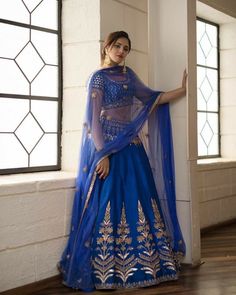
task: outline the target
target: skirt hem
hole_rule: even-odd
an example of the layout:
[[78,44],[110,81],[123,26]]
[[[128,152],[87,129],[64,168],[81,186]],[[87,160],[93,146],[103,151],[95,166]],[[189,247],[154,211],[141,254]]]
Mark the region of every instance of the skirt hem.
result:
[[161,284],[159,283],[170,281],[178,280],[178,274],[174,274],[176,275],[171,275],[163,276],[163,277],[150,280],[148,280],[136,282],[124,284],[116,283],[112,284],[106,283],[108,284],[95,284],[95,286],[96,290],[109,289],[126,289],[133,288],[146,287]]

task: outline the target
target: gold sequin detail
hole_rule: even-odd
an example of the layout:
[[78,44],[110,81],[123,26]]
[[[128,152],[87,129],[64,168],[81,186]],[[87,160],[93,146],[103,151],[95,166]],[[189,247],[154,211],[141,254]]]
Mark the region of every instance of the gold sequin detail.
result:
[[[110,201],[106,208],[104,219],[99,229],[99,233],[100,235],[97,239],[97,246],[95,250],[99,253],[94,259],[93,263],[95,276],[104,284],[108,278],[115,275],[121,279],[125,283],[132,274],[138,269],[134,267],[137,262],[134,254],[130,254],[133,249],[131,246],[132,240],[130,236],[130,230],[129,225],[126,220],[125,208],[123,203],[121,218],[117,230],[117,236],[118,237],[114,238],[113,231],[113,225],[110,219]],[[114,242],[116,246],[113,246]]]
[[134,249],[130,246],[132,242],[132,238],[130,236],[130,230],[129,225],[126,220],[126,216],[125,212],[124,203],[123,203],[121,219],[120,223],[118,224],[118,228],[117,233],[118,237],[116,239],[116,255],[115,260],[116,264],[115,266],[116,276],[118,277],[125,283],[129,277],[133,275],[137,268],[134,267],[137,262],[135,258],[135,255],[130,253],[130,252]]
[[157,238],[163,237],[163,236],[167,237],[167,235],[164,229],[164,224],[160,215],[160,214],[156,201],[153,199],[151,199],[152,205],[153,210],[155,218],[154,221],[154,226],[157,231],[155,234]]
[[156,201],[153,199],[151,199],[152,203],[152,207],[154,214],[154,226],[156,230],[155,235],[159,240],[159,254],[161,259],[165,261],[163,264],[167,269],[171,270],[176,271],[176,264],[174,260],[175,255],[174,254],[171,247],[170,246],[169,240],[164,227],[164,224],[160,215],[160,214]]
[[110,202],[108,202],[108,204],[106,208],[105,215],[104,219],[100,226],[99,231],[100,236],[97,239],[97,245],[98,245],[95,250],[98,252],[93,262],[94,269],[95,269],[94,273],[96,277],[97,278],[102,282],[100,283],[105,283],[108,278],[114,275],[114,265],[115,263],[114,256],[111,251],[112,250],[114,249],[113,244],[114,240],[113,233],[113,225],[110,220]]
[[160,259],[157,251],[155,246],[154,239],[153,235],[150,230],[150,226],[148,222],[145,217],[140,201],[138,201],[138,212],[139,218],[137,230],[139,234],[137,238],[139,243],[138,249],[142,250],[142,251],[139,255],[139,260],[138,258],[139,263],[144,266],[140,270],[144,270],[146,274],[150,274],[151,275],[155,278],[156,277],[156,273],[160,270]]

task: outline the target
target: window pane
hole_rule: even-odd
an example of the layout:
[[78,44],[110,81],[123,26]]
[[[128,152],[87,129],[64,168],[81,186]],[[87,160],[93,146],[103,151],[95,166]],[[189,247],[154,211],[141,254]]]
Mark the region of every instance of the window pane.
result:
[[218,95],[219,97],[218,90],[218,74],[217,70],[207,69],[206,72],[206,74],[210,83],[212,88],[212,92],[210,97],[209,98],[207,102],[207,110],[209,111],[213,111],[218,112]]
[[57,30],[58,24],[57,14],[57,10],[58,2],[55,0],[45,0],[41,2],[32,13],[32,25],[41,26],[39,27],[44,27],[52,29]]
[[40,71],[43,68],[44,64],[43,60],[42,60],[37,52],[31,42],[29,42],[20,53],[17,57],[16,60],[16,62],[25,75],[27,79],[31,82],[36,76]]
[[198,97],[198,110],[211,111],[218,111],[218,75],[217,70],[210,69],[201,67],[197,67],[197,75]]
[[31,38],[32,42],[36,48],[41,57],[44,61],[46,64],[57,65],[58,65],[58,37],[56,34],[44,32],[40,31],[32,30],[31,34]]
[[219,153],[218,136],[219,136],[218,123],[218,114],[202,112],[198,112],[198,150],[199,156],[216,155]]
[[36,147],[32,152],[30,158],[30,167],[37,166],[52,165],[56,165],[57,163],[57,135],[55,134],[44,134],[40,141]]
[[205,111],[207,110],[207,105],[206,100],[205,100],[203,95],[199,88],[198,87],[197,98],[197,106],[198,110]]
[[23,121],[16,130],[15,133],[18,139],[29,153],[31,152],[34,147],[43,135],[44,132],[38,123],[35,119],[30,113],[29,115],[27,115]]
[[13,60],[0,59],[0,82],[1,80],[0,87],[0,91],[1,93],[18,94],[28,95],[29,93],[29,84],[27,80],[17,65]]
[[200,135],[199,133],[198,136],[198,156],[201,157],[207,156],[207,147],[204,142],[201,136]]
[[29,40],[29,36],[30,30],[26,28],[19,27],[2,23],[0,23],[0,40],[4,40],[4,42],[1,42],[0,51],[0,57],[10,58],[14,59],[21,50],[27,43]]
[[29,111],[29,100],[20,99],[0,98],[0,132],[14,132],[17,127],[27,114]]
[[52,101],[32,100],[31,105],[31,109],[32,113],[37,120],[44,131],[45,132],[57,132],[57,126],[58,106],[58,102],[54,101],[53,101]]
[[35,9],[36,9],[37,5],[43,0],[23,0],[28,10],[31,12]]
[[57,97],[58,95],[58,68],[54,66],[48,66],[46,65],[32,83],[31,86],[31,94],[34,95],[46,96],[53,97]]
[[197,62],[199,65],[203,65],[216,68],[218,66],[217,51],[217,27],[214,25],[208,24],[202,21],[197,21]]
[[14,134],[0,134],[0,143],[1,141],[0,148],[0,169],[18,168],[23,167],[27,167],[28,165],[28,155]]
[[0,0],[0,18],[14,21],[22,23],[26,23],[29,24],[30,17],[29,13],[22,0]]

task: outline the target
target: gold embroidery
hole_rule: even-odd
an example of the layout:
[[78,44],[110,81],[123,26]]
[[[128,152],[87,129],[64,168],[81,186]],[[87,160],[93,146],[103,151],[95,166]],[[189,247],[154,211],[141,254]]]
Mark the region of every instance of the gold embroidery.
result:
[[118,224],[118,228],[117,232],[118,236],[116,239],[116,245],[117,245],[115,249],[117,254],[115,259],[116,265],[115,264],[116,276],[118,277],[125,283],[129,277],[133,275],[137,268],[133,268],[137,262],[134,254],[130,255],[130,251],[134,249],[130,246],[132,242],[132,238],[130,236],[130,229],[128,224],[126,220],[126,216],[125,212],[124,203],[123,203],[121,219],[120,223]]
[[145,217],[140,201],[138,201],[138,210],[139,218],[137,230],[140,233],[137,238],[139,243],[138,249],[143,250],[142,253],[139,253],[139,260],[138,258],[139,263],[144,266],[140,270],[144,270],[146,274],[150,274],[151,275],[155,278],[156,277],[156,273],[160,270],[160,259],[158,253],[155,248],[155,244],[153,241],[153,236],[150,230],[150,227]]
[[[132,239],[130,227],[126,219],[125,207],[123,203],[120,221],[117,226],[117,230],[116,237],[114,237],[113,224],[111,221],[111,205],[109,200],[106,208],[104,218],[100,225],[98,235],[96,241],[97,246],[95,247],[96,254],[93,260],[94,274],[101,283],[96,283],[96,288],[103,289],[110,286],[113,286],[128,287],[132,285],[128,279],[138,271],[137,263],[141,264],[139,269],[145,273],[152,276],[146,281],[142,281],[136,282],[133,284],[150,285],[155,281],[156,282],[164,280],[177,278],[177,271],[173,253],[168,241],[167,235],[165,231],[165,227],[163,222],[155,200],[151,199],[154,218],[151,226],[145,216],[140,202],[138,201],[138,218],[137,226],[138,236],[137,236],[139,252],[136,257],[132,244]],[[157,274],[162,267],[174,272],[165,276]],[[116,276],[122,282],[114,282],[107,279]]]
[[160,215],[160,214],[156,201],[153,199],[151,199],[152,205],[153,210],[155,218],[154,221],[154,226],[157,231],[155,234],[157,238],[161,238],[163,236],[167,236],[165,231],[164,228],[164,224]]
[[111,235],[113,232],[113,225],[110,220],[110,202],[108,202],[108,204],[106,208],[105,215],[104,219],[100,226],[99,231],[100,236],[97,239],[97,245],[96,249],[99,253],[95,258],[93,262],[93,263],[95,270],[94,272],[97,279],[98,278],[103,284],[109,277],[113,276],[114,272],[114,263],[115,265],[114,255],[110,252],[114,249],[113,245],[114,239],[113,235]]
[[167,269],[176,271],[176,265],[174,259],[174,254],[170,246],[169,240],[165,230],[164,224],[160,215],[160,214],[156,201],[153,199],[151,199],[153,211],[154,213],[154,226],[157,231],[155,234],[159,241],[159,248],[160,258],[165,261],[163,264]]
[[[105,216],[103,221],[99,229],[99,236],[96,241],[97,241],[97,246],[95,250],[99,253],[94,259],[93,264],[95,270],[94,273],[96,277],[100,280],[102,284],[105,284],[108,278],[115,275],[121,279],[125,283],[132,274],[138,269],[134,267],[137,262],[134,254],[131,255],[132,247],[131,248],[132,239],[130,236],[130,229],[126,219],[125,209],[123,203],[121,218],[117,231],[117,236],[118,237],[114,238],[113,233],[113,225],[110,219],[110,201],[106,208]],[[113,245],[115,240],[116,245],[115,250]],[[117,252],[115,258],[114,256],[113,251]]]

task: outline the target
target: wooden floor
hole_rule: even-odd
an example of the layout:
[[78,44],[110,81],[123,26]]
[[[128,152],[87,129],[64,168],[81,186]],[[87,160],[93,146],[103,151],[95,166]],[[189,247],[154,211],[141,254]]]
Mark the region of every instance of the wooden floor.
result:
[[[108,291],[110,290],[92,292],[91,295],[106,295],[110,294],[115,295],[173,295],[227,295],[236,294],[236,223],[230,225],[226,225],[206,233],[202,234],[202,260],[203,264],[199,267],[194,268],[185,266],[183,268],[178,281],[164,283],[154,287],[135,289]],[[3,295],[53,295],[62,294],[66,295],[77,294],[87,294],[89,293],[77,292],[72,290],[61,285],[60,278],[56,277],[52,279],[45,280],[36,285],[34,284],[19,288],[6,292],[0,293]]]

